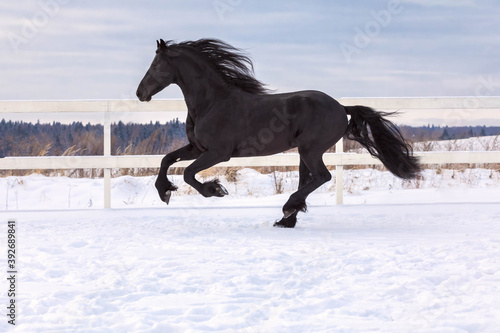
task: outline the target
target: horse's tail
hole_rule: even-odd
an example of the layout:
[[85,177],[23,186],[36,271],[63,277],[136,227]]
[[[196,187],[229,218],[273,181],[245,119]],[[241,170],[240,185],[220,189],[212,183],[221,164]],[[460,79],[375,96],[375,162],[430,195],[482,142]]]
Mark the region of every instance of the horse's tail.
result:
[[420,170],[420,166],[417,157],[413,156],[413,151],[411,145],[405,141],[404,137],[394,123],[384,118],[395,113],[379,112],[365,106],[344,106],[346,113],[351,116],[346,133],[347,138],[358,142],[368,150],[371,155],[378,158],[390,172],[399,177],[405,179],[410,179],[416,177]]

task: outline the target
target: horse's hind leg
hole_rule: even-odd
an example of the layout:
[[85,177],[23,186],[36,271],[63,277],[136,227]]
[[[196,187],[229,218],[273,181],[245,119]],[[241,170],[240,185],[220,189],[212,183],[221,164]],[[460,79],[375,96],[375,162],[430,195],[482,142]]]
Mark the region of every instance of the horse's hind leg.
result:
[[322,160],[323,153],[308,152],[308,153],[301,154],[301,158],[310,171],[311,175],[310,181],[305,184],[296,192],[292,194],[287,202],[283,207],[283,212],[285,217],[289,216],[296,212],[301,210],[305,205],[305,201],[307,196],[323,184],[332,179],[332,177]]
[[302,188],[304,186],[311,181],[312,177],[310,170],[309,170],[304,162],[301,157],[300,161],[299,170],[299,182],[298,189]]
[[[307,208],[305,201],[301,204],[302,208],[298,210],[294,213],[286,218],[284,217],[273,225],[274,227],[293,228],[296,224],[297,219],[297,215],[300,210],[305,212]],[[312,179],[311,174],[309,170],[302,159],[300,159],[299,172],[299,181],[298,190],[304,186]]]
[[323,184],[332,179],[331,175],[322,160],[323,153],[313,152],[310,152],[301,154],[301,164],[303,173],[299,171],[301,177],[301,181],[299,181],[299,190],[292,194],[287,202],[283,207],[284,216],[282,220],[274,224],[275,227],[293,228],[296,223],[296,217],[299,211],[306,211],[307,207],[305,201],[308,195]]

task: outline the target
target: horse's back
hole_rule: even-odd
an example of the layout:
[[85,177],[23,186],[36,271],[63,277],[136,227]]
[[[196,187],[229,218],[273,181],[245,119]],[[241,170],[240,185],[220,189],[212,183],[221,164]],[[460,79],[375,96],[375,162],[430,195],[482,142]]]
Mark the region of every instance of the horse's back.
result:
[[266,99],[278,104],[287,109],[287,111],[297,115],[302,114],[309,116],[316,114],[319,116],[322,115],[326,117],[345,117],[346,115],[344,108],[338,101],[327,94],[323,92],[314,90],[304,90],[295,92],[266,95]]
[[295,117],[302,127],[335,127],[343,128],[347,126],[347,115],[342,105],[335,99],[323,92],[314,90],[304,90],[285,94],[281,94],[280,98],[284,99],[284,105],[289,113]]
[[316,143],[327,148],[343,136],[347,128],[347,115],[342,105],[332,97],[322,92],[313,90],[306,90],[288,93],[260,95],[253,95],[245,104],[247,114],[242,114],[235,120],[233,129],[239,128],[237,136],[244,145],[239,145],[235,156],[247,156],[246,150],[240,148],[247,145],[249,140],[255,142],[252,155],[265,155],[277,153],[297,146],[300,140],[307,141],[308,145]]

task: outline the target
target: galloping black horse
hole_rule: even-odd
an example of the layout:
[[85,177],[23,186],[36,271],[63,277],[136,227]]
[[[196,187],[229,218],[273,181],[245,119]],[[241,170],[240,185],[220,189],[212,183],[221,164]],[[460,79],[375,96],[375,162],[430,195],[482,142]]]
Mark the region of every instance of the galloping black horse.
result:
[[184,180],[205,197],[228,195],[227,191],[217,180],[201,183],[194,176],[201,171],[233,157],[260,156],[275,154],[296,147],[300,155],[298,191],[292,194],[283,207],[284,217],[273,226],[294,228],[298,211],[306,211],[306,197],[320,186],[331,179],[331,175],[322,160],[322,154],[344,136],[360,143],[374,156],[380,159],[393,174],[404,179],[414,178],[420,170],[417,158],[412,155],[412,149],[395,125],[384,117],[390,113],[378,112],[364,106],[343,106],[330,96],[318,91],[303,91],[280,94],[270,94],[261,82],[254,78],[252,61],[239,50],[219,40],[213,38],[179,43],[157,41],[156,56],[137,89],[137,96],[140,101],[150,101],[152,96],[173,83],[181,87],[188,109],[186,128],[189,144],[166,155],[163,159],[155,185],[161,199],[168,204],[171,192],[177,189],[167,178],[168,168],[179,160],[196,160],[184,171]]

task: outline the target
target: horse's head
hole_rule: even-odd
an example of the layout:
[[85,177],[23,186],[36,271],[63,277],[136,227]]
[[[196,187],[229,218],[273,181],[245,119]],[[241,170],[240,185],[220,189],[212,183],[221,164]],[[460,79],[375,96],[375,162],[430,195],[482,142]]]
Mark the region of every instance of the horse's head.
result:
[[170,49],[165,41],[161,39],[160,41],[157,41],[157,46],[156,55],[150,67],[138,87],[136,94],[140,101],[150,101],[153,95],[159,92],[175,81],[175,71],[172,62],[172,58],[178,55],[178,53]]

